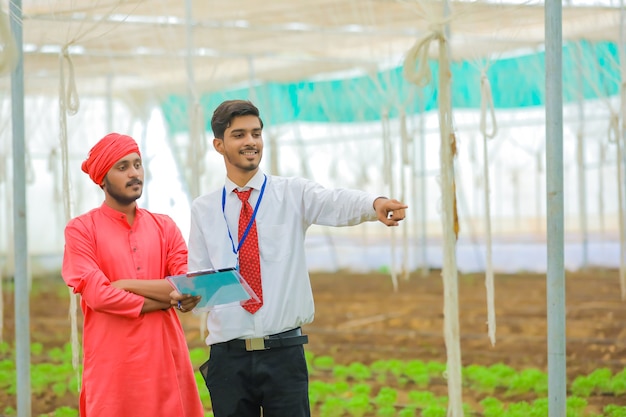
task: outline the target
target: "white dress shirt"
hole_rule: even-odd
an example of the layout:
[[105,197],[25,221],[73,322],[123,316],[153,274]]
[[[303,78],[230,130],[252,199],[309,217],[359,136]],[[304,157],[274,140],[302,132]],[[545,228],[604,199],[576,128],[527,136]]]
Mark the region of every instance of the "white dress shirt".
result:
[[[267,175],[267,183],[256,216],[264,304],[255,314],[251,314],[239,306],[220,308],[209,311],[207,322],[208,336],[205,341],[209,345],[234,339],[260,337],[289,330],[314,321],[314,303],[305,256],[305,233],[312,224],[331,226],[349,226],[378,219],[372,204],[377,196],[362,191],[342,189],[328,189],[310,180]],[[233,250],[238,244],[238,224],[241,202],[233,190],[239,188],[226,177],[225,184],[226,195],[224,213],[222,211],[222,188],[193,200],[191,211],[191,226],[189,240],[189,271],[213,268],[218,269],[236,266],[237,257]],[[241,190],[253,188],[249,201],[254,209],[266,174],[260,171]],[[233,242],[229,237],[229,229]]]

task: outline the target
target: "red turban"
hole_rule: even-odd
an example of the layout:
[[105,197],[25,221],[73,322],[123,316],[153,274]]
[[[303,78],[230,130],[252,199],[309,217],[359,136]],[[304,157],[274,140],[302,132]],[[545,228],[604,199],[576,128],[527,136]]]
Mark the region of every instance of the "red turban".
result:
[[81,168],[97,185],[101,185],[105,176],[115,163],[127,155],[134,153],[141,155],[137,143],[133,138],[129,136],[117,133],[110,133],[97,142],[89,152],[87,159],[82,163]]

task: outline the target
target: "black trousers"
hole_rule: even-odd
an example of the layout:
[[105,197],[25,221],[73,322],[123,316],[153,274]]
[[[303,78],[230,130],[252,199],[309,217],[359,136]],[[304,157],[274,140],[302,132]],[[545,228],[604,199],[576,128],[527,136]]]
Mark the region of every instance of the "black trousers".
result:
[[248,351],[230,348],[225,344],[211,345],[210,358],[203,367],[205,372],[205,382],[210,394],[214,417],[310,417],[310,407],[308,393],[308,373],[303,346],[299,345],[255,351]]

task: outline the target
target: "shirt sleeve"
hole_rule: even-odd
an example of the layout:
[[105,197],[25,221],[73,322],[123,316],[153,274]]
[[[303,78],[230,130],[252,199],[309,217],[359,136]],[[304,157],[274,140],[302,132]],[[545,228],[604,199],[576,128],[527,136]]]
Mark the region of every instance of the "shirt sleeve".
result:
[[95,252],[95,242],[93,234],[82,221],[74,219],[65,227],[65,247],[62,268],[62,276],[67,285],[72,288],[74,293],[79,294],[88,307],[95,311],[108,313],[133,318],[140,316],[144,301],[144,297],[110,286],[111,282],[100,269]]
[[180,275],[188,273],[188,249],[181,232],[177,225],[169,216],[165,216],[167,220],[166,224],[167,230],[168,245],[167,252],[167,265],[168,275]]
[[196,271],[206,269],[212,269],[213,265],[210,259],[208,249],[205,244],[204,231],[203,225],[201,223],[201,218],[197,204],[192,204],[190,223],[189,244],[188,265],[189,271]]
[[307,180],[302,180],[303,200],[305,218],[308,224],[314,224],[328,226],[350,226],[359,224],[368,221],[373,221],[377,220],[377,216],[373,206],[373,202],[378,196],[363,191],[347,189],[328,189],[313,181]]

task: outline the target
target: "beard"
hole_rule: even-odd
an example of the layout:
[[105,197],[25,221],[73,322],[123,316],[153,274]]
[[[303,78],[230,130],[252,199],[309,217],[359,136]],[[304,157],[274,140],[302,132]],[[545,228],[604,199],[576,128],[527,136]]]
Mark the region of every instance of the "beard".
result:
[[[110,197],[114,199],[117,203],[123,206],[129,205],[134,202],[141,197],[142,193],[142,189],[135,195],[129,195],[124,193],[125,189],[121,190],[117,187],[115,187],[105,176],[104,183],[107,192]],[[137,184],[144,184],[139,180],[134,180],[126,184],[126,187]]]
[[252,161],[246,160],[241,155],[238,150],[232,153],[226,153],[225,156],[229,164],[234,166],[242,171],[249,171],[247,172],[255,171],[259,167],[262,154],[262,150],[256,149],[258,152],[258,159]]

